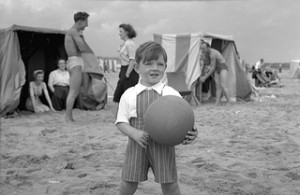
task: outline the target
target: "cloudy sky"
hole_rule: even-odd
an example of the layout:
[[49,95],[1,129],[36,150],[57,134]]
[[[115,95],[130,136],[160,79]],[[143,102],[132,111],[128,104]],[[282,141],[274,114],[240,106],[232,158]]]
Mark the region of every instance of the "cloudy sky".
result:
[[121,41],[118,34],[118,25],[121,23],[128,23],[132,24],[139,34],[136,40],[137,45],[148,40],[153,40],[153,33],[175,33],[208,32],[233,36],[242,59],[251,64],[256,62],[260,58],[264,58],[266,62],[288,62],[293,59],[300,59],[300,0],[222,0],[178,1],[124,1],[82,0],[0,0],[0,28],[5,28],[14,24],[38,27],[43,27],[61,29],[69,29],[73,24],[73,14],[78,11],[85,11],[90,14],[89,21],[89,26],[84,33],[87,41],[96,54],[102,56],[117,56],[117,49]]

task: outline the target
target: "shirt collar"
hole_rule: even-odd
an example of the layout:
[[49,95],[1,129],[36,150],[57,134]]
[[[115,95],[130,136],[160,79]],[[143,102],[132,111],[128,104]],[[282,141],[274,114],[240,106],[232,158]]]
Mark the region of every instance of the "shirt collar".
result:
[[164,87],[164,84],[160,82],[150,87],[145,86],[143,85],[139,82],[135,87],[136,93],[137,95],[143,91],[146,90],[152,90],[152,89],[156,91],[158,94],[162,94],[162,91]]

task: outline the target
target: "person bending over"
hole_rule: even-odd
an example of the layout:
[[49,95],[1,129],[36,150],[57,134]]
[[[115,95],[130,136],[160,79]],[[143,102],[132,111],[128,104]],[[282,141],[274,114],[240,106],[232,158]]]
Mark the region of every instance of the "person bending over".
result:
[[226,64],[226,62],[224,58],[220,52],[210,47],[210,45],[206,42],[202,41],[200,45],[200,49],[201,49],[204,55],[207,55],[209,59],[211,64],[207,66],[211,67],[207,73],[200,77],[200,80],[203,84],[207,78],[214,73],[214,77],[216,85],[216,105],[220,105],[222,92],[225,96],[227,101],[227,103],[231,102],[229,91],[226,85],[227,81],[227,76],[228,68]]

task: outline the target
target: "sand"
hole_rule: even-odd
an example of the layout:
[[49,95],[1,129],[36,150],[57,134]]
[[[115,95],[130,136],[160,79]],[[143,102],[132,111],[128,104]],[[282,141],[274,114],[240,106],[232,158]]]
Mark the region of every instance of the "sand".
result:
[[[257,101],[247,102],[239,102],[231,106],[215,106],[211,103],[206,103],[201,106],[193,107],[199,132],[199,136],[193,144],[176,146],[177,158],[178,180],[183,195],[293,195],[300,194],[300,81],[287,78],[287,74],[282,74],[284,88],[267,88],[259,89],[260,95]],[[74,110],[76,124],[66,124],[63,120],[64,112],[37,114],[23,113],[13,118],[1,119],[1,159],[0,194],[7,195],[42,195],[46,194],[57,195],[87,195],[91,194],[106,195],[115,195],[118,191],[127,138],[117,130],[114,124],[113,105],[110,98],[105,110],[91,111]],[[149,180],[140,184],[136,193],[138,195],[155,195],[162,194],[159,184],[155,183],[152,172],[149,172]],[[110,97],[118,77],[114,72],[107,75],[110,86],[109,91]]]

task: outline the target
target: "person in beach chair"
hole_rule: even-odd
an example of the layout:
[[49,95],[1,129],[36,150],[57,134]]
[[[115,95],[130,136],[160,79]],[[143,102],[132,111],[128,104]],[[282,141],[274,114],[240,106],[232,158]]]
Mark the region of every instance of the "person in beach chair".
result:
[[270,85],[277,87],[283,87],[283,85],[281,79],[278,74],[278,71],[277,70],[273,70],[272,73],[271,78],[270,76],[271,82],[270,80]]
[[262,69],[257,69],[259,70],[254,70],[253,75],[254,80],[255,78],[255,86],[258,87],[269,87],[270,79],[266,76],[264,74],[261,70]]

